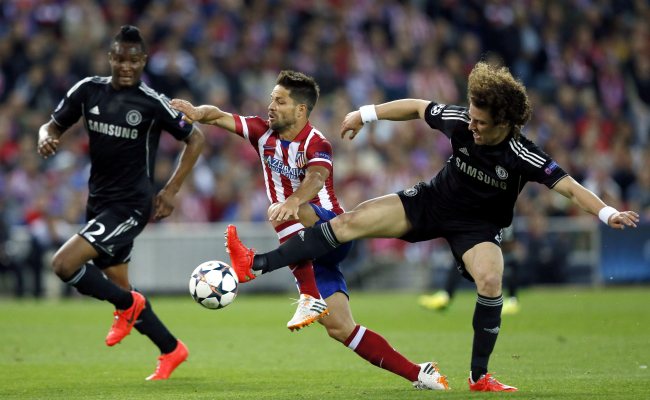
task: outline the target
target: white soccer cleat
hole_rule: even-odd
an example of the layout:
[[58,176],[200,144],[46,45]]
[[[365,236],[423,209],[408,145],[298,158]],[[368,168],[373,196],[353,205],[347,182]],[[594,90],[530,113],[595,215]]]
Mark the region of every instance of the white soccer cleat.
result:
[[305,294],[301,294],[300,298],[297,302],[298,305],[295,313],[292,319],[287,324],[287,328],[292,331],[294,330],[298,330],[311,324],[321,318],[329,314],[327,305],[323,299],[316,299],[315,297]]
[[420,371],[418,375],[418,380],[413,382],[413,387],[417,389],[434,390],[450,390],[446,375],[441,375],[437,365],[435,362],[427,362],[425,363],[418,364],[420,367]]

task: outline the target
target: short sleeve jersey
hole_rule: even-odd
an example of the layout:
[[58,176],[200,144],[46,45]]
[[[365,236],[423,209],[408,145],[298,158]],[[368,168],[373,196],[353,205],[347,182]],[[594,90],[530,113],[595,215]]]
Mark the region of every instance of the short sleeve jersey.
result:
[[512,135],[500,143],[492,146],[475,144],[472,132],[468,129],[470,121],[467,107],[432,103],[426,109],[425,120],[431,128],[439,130],[449,138],[452,146],[452,154],[443,168],[431,181],[439,201],[440,206],[452,217],[464,219],[478,219],[494,223],[502,227],[508,227],[512,222],[514,205],[519,194],[527,182],[534,181],[551,188],[567,174],[558,164],[529,139],[522,135],[516,140]]
[[311,166],[322,166],[329,170],[330,174],[323,187],[310,202],[339,214],[344,211],[338,201],[334,189],[332,146],[322,133],[308,123],[292,141],[283,140],[277,132],[270,128],[268,121],[256,116],[252,117],[244,117],[237,115],[233,115],[236,123],[236,133],[248,140],[255,149],[260,158],[268,197],[271,203],[284,201],[297,189],[305,177],[307,168]]
[[53,121],[62,128],[67,129],[82,117],[89,136],[89,151],[91,163],[91,169],[89,181],[89,197],[93,202],[102,203],[117,200],[121,202],[150,202],[153,194],[153,181],[155,160],[161,132],[166,130],[178,140],[185,140],[192,133],[192,125],[184,122],[180,113],[170,107],[168,98],[150,88],[142,82],[135,86],[116,90],[111,84],[111,77],[89,77],[80,81],[71,88],[52,114]]

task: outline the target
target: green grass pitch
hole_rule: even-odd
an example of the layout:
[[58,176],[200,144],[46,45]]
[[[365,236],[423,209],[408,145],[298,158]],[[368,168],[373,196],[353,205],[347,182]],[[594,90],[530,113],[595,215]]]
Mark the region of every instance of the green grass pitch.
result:
[[0,299],[0,399],[408,399],[490,399],[494,398],[535,399],[650,399],[650,287],[623,287],[598,289],[565,287],[561,289],[529,289],[522,292],[520,299],[522,310],[517,316],[504,316],[500,335],[489,369],[503,382],[521,388],[518,393],[498,394],[469,393],[466,382],[471,348],[471,322],[475,294],[469,291],[460,292],[449,310],[439,313],[424,310],[416,306],[416,293],[352,293],[352,306],[357,322],[381,334],[396,348],[414,362],[438,361],[452,388],[449,392],[416,391],[407,381],[371,365],[340,344],[328,338],[323,328],[315,324],[295,334],[284,327],[294,310],[289,295],[242,295],[228,308],[215,311],[203,309],[188,296],[151,298],[154,308],[174,333],[188,345],[191,356],[168,381],[147,382],[143,379],[154,370],[157,354],[155,347],[135,330],[119,345],[109,349],[103,342],[112,317],[110,304],[87,298],[43,301]]

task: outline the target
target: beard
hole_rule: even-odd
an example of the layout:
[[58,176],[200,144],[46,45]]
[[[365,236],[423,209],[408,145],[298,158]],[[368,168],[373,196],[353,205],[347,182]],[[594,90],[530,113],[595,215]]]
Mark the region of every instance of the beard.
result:
[[295,120],[291,121],[284,119],[286,120],[280,120],[276,117],[274,121],[270,122],[270,126],[273,130],[278,131],[283,131],[294,125],[295,125],[296,121]]

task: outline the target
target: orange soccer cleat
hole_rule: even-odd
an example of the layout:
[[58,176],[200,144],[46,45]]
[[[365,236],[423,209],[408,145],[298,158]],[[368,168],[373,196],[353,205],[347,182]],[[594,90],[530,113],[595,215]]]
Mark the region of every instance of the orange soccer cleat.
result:
[[145,297],[141,294],[135,291],[130,291],[133,298],[133,303],[127,310],[116,310],[114,313],[114,321],[109,331],[105,341],[108,346],[112,346],[118,343],[130,333],[137,319],[142,311],[145,307],[146,301]]
[[470,391],[491,392],[514,392],[519,390],[515,387],[503,384],[487,373],[480,378],[477,382],[472,382],[471,375],[468,380]]
[[158,363],[155,372],[146,378],[146,380],[164,380],[168,379],[173,371],[183,362],[188,358],[189,353],[188,349],[184,343],[179,340],[177,346],[172,352],[164,354],[158,357]]
[[252,270],[253,258],[255,254],[254,250],[247,247],[242,243],[238,237],[236,227],[233,225],[228,225],[225,235],[226,239],[226,248],[231,260],[231,266],[235,271],[238,278],[239,282],[246,282],[254,279],[259,274]]

